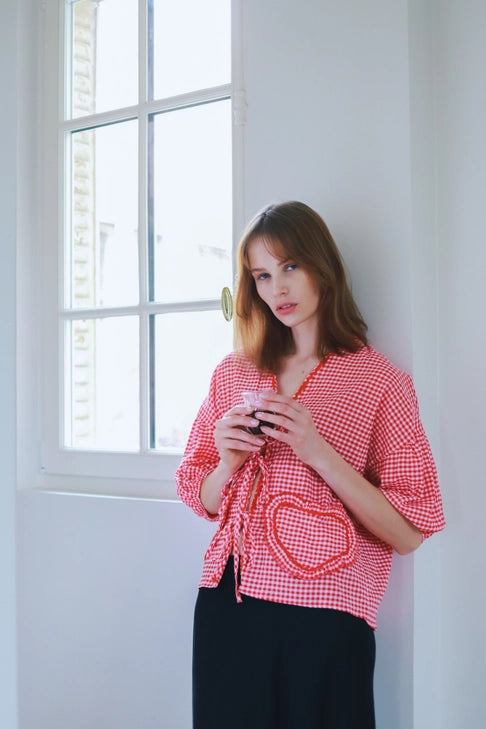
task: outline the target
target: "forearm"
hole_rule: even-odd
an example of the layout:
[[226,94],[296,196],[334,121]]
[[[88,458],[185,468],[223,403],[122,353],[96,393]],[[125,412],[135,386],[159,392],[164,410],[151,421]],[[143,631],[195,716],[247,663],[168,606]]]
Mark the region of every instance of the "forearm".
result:
[[221,460],[217,467],[206,477],[201,486],[200,493],[200,499],[202,504],[209,514],[217,514],[221,505],[222,493],[224,486],[232,474],[231,469]]
[[380,539],[389,544],[400,554],[406,554],[415,550],[422,543],[422,533],[410,522],[392,505],[378,488],[368,481],[343,459],[333,448],[323,441],[322,448],[318,457],[314,463],[310,464],[332,489],[338,497],[358,521],[369,531]]

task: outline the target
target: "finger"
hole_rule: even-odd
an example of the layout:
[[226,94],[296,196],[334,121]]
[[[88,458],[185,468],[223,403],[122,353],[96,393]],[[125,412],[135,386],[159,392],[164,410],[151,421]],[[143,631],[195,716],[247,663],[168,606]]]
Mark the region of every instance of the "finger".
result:
[[258,409],[271,410],[283,414],[287,414],[298,412],[305,410],[304,406],[292,398],[287,396],[276,394],[275,396],[262,398],[262,405],[264,406]]
[[[264,439],[262,439],[260,435],[251,433],[245,428],[225,428],[224,430],[220,430],[215,433],[215,440],[218,441],[221,447],[233,447],[233,443],[238,443],[238,448],[242,443],[244,447],[252,446],[261,447],[264,443]],[[255,420],[255,424],[259,424],[259,421]]]
[[221,419],[227,419],[236,415],[245,415],[249,413],[249,409],[246,406],[242,405],[240,406],[236,406],[228,411],[223,415]]
[[220,448],[221,452],[255,452],[259,450],[265,442],[263,439],[260,443],[250,443],[242,441],[235,440],[225,444],[225,446]]
[[258,418],[259,422],[270,423],[276,427],[283,427],[287,429],[293,428],[299,421],[298,414],[289,410],[285,412],[279,412],[268,410],[260,411],[255,412],[255,417]]
[[247,412],[239,414],[226,414],[216,423],[216,427],[233,428],[242,428],[247,429],[250,427],[256,427],[259,423],[252,414]]
[[267,437],[290,444],[290,437],[289,432],[286,428],[282,427],[275,428],[271,426],[263,425],[262,424],[261,429],[263,434]]

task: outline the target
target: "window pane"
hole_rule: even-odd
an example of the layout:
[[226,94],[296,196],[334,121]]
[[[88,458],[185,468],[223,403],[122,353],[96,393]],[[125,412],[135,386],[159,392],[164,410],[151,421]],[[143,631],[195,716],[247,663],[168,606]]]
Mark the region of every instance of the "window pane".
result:
[[230,101],[221,101],[158,115],[153,119],[154,149],[154,238],[152,242],[154,253],[154,298],[159,301],[175,301],[218,298],[223,286],[231,286],[232,206]]
[[71,291],[67,293],[68,306],[79,307],[130,305],[138,302],[138,154],[137,121],[130,121],[82,131],[71,134],[71,217],[72,229],[70,247],[67,258],[71,266]]
[[216,365],[232,348],[232,327],[223,317],[219,310],[194,313],[184,313],[161,315],[155,317],[155,448],[159,450],[183,450],[193,421],[199,407],[208,392],[211,373]]
[[231,30],[230,15],[231,0],[177,0],[153,0],[154,31],[154,98],[176,95],[197,89],[230,83],[231,62],[230,41]]
[[70,93],[72,118],[136,104],[138,100],[138,0],[81,0],[73,3],[67,2],[66,12],[71,12],[71,84]]
[[110,450],[119,451],[139,449],[139,326],[137,317],[119,317],[102,319],[76,320],[66,325],[69,345],[65,348],[70,359],[65,370],[71,375],[66,384],[65,445],[77,448]]

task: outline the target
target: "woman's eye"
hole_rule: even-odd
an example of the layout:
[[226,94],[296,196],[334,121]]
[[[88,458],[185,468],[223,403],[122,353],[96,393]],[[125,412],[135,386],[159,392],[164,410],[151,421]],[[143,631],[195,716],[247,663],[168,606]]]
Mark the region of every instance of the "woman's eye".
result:
[[285,270],[293,270],[297,268],[297,264],[293,263],[292,264],[288,264],[285,266]]
[[268,278],[269,274],[265,273],[260,273],[256,278],[257,281],[266,280],[264,279]]

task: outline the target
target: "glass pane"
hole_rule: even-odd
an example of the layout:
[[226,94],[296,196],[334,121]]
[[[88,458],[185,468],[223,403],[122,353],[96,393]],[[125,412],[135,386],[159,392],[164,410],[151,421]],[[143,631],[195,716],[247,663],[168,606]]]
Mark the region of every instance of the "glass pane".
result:
[[212,372],[217,363],[232,349],[232,325],[225,321],[220,311],[206,311],[206,312],[157,315],[155,319],[155,446],[156,450],[183,450],[194,418],[209,389],[209,383]]
[[154,251],[154,297],[160,301],[174,301],[219,298],[222,287],[231,285],[232,209],[230,101],[222,101],[158,115],[153,119],[154,149],[154,238],[152,242]]
[[71,265],[71,291],[67,293],[67,300],[73,308],[100,306],[129,305],[138,303],[138,152],[137,121],[130,121],[82,131],[71,134],[71,247],[67,257]]
[[158,98],[175,95],[198,89],[230,83],[231,59],[230,41],[231,37],[230,0],[203,0],[153,0],[154,36],[154,98]]
[[137,316],[100,319],[76,320],[68,324],[68,339],[71,345],[66,348],[69,360],[66,364],[66,384],[65,445],[77,448],[122,451],[139,449],[139,330]]
[[138,100],[138,0],[80,0],[76,2],[67,2],[66,17],[71,19],[71,47],[67,55],[71,57],[71,114],[73,118],[136,104]]

